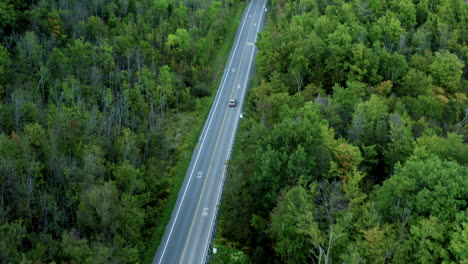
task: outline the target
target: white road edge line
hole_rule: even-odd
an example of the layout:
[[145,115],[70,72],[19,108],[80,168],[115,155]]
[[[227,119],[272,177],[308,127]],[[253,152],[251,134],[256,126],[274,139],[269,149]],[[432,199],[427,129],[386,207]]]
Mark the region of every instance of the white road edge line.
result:
[[[217,199],[213,215],[210,224],[210,229],[207,235],[211,235],[214,227],[213,222],[217,213],[218,208],[220,200],[221,191],[224,185],[225,175],[226,170],[227,166],[225,163],[224,166],[223,173],[221,174],[223,178],[219,187]],[[236,128],[233,132],[231,138],[231,142],[227,157],[228,159],[231,154],[231,152],[233,147],[233,143],[234,137],[237,131],[237,127],[238,125],[239,119],[236,119]],[[247,72],[248,76],[250,73],[253,62],[252,61],[255,53],[256,47],[254,46],[253,50],[252,48],[251,63],[249,64],[249,68]],[[261,23],[264,12],[261,12],[260,19],[257,28],[257,33],[255,36],[255,41],[256,43],[258,33],[259,33]],[[247,90],[247,84],[248,78],[246,78],[244,88],[242,93],[241,102],[243,102],[246,90]],[[206,243],[203,252],[207,252],[207,248],[210,243],[211,243],[211,239],[209,239]],[[201,264],[205,263],[206,255],[207,254],[205,254],[202,260]],[[241,103],[241,107],[238,108],[237,113],[238,115],[240,112],[242,107]],[[266,7],[266,3],[263,4],[262,10]]]
[[[174,228],[176,222],[182,205],[187,191],[190,184],[191,179],[199,157],[209,129],[212,120],[214,115],[215,110],[219,102],[227,77],[228,74],[224,75],[223,73],[224,78],[221,85],[221,90],[217,94],[216,101],[210,116],[208,125],[206,129],[201,134],[205,133],[202,140],[200,147],[198,151],[196,159],[193,165],[191,173],[182,197],[182,199],[177,210],[175,217],[168,236],[159,260],[158,264],[161,264],[162,261]],[[251,5],[252,7],[252,2],[251,2],[248,9],[240,30],[235,46],[233,53],[230,57],[230,61],[229,66],[224,69],[229,69],[234,59],[234,56],[238,46],[240,38],[244,29],[245,23],[247,19],[247,15],[250,11]]]

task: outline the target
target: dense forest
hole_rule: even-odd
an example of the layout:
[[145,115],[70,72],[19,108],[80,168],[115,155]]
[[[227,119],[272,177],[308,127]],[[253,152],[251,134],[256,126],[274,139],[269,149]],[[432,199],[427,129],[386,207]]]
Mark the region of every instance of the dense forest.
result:
[[182,152],[181,139],[191,130],[190,118],[199,106],[201,97],[210,95],[213,69],[210,63],[229,26],[226,19],[242,6],[238,0],[0,0],[0,263],[140,263],[145,250],[151,243],[155,226],[173,186],[174,167]]
[[255,86],[249,92],[233,156],[230,161],[215,245],[218,249],[211,263],[468,263],[468,80],[468,4],[458,0],[271,0],[266,25],[259,37]]

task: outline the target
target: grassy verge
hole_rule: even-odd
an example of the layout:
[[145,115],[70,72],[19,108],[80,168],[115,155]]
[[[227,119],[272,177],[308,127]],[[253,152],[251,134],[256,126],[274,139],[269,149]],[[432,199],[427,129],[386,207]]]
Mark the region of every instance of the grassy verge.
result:
[[249,88],[253,88],[258,86],[259,84],[260,86],[260,75],[256,69],[255,67],[253,70],[251,79],[249,83]]
[[170,220],[171,214],[176,202],[181,187],[191,160],[191,157],[195,148],[214,99],[222,77],[222,73],[226,63],[235,38],[238,26],[245,8],[245,4],[238,7],[235,16],[229,21],[229,27],[223,43],[217,51],[211,62],[212,68],[207,80],[212,80],[212,95],[197,101],[197,107],[195,111],[191,113],[183,113],[189,115],[193,115],[194,122],[187,129],[187,133],[182,141],[179,151],[182,157],[175,166],[172,191],[168,198],[167,204],[162,214],[158,220],[158,224],[155,228],[153,234],[152,242],[148,249],[146,250],[143,263],[151,264],[164,234],[165,229]]

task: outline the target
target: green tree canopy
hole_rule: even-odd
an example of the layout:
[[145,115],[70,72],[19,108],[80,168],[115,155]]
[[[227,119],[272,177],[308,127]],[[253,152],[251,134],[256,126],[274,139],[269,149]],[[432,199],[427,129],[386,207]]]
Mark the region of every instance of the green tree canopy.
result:
[[464,197],[468,196],[468,169],[454,162],[441,160],[437,157],[433,156],[426,159],[411,159],[403,165],[397,165],[394,174],[380,187],[376,193],[376,201],[383,215],[388,219],[394,219],[405,210],[409,210],[413,218],[416,219],[421,216],[432,216],[436,217],[442,221],[452,221],[457,213],[465,207],[467,202]]
[[455,54],[449,53],[443,54],[436,51],[434,60],[430,67],[431,74],[434,79],[436,85],[439,85],[448,90],[448,92],[453,93],[460,91],[461,87],[461,78],[463,71],[464,63],[459,60]]

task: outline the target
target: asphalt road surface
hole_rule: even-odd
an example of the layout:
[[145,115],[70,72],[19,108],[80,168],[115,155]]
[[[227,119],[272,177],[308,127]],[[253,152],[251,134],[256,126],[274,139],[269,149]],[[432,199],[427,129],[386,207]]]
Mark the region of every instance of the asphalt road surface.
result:
[[[226,164],[232,149],[245,94],[253,66],[256,49],[255,44],[265,16],[267,0],[252,0],[247,7],[242,18],[223,76],[221,83],[193,156],[183,184],[162,241],[152,264],[160,264],[164,263],[173,264],[178,263],[201,264],[206,263],[210,247],[213,231],[215,225],[220,198],[225,177]],[[234,97],[237,101],[236,107],[228,107],[228,101]]]

